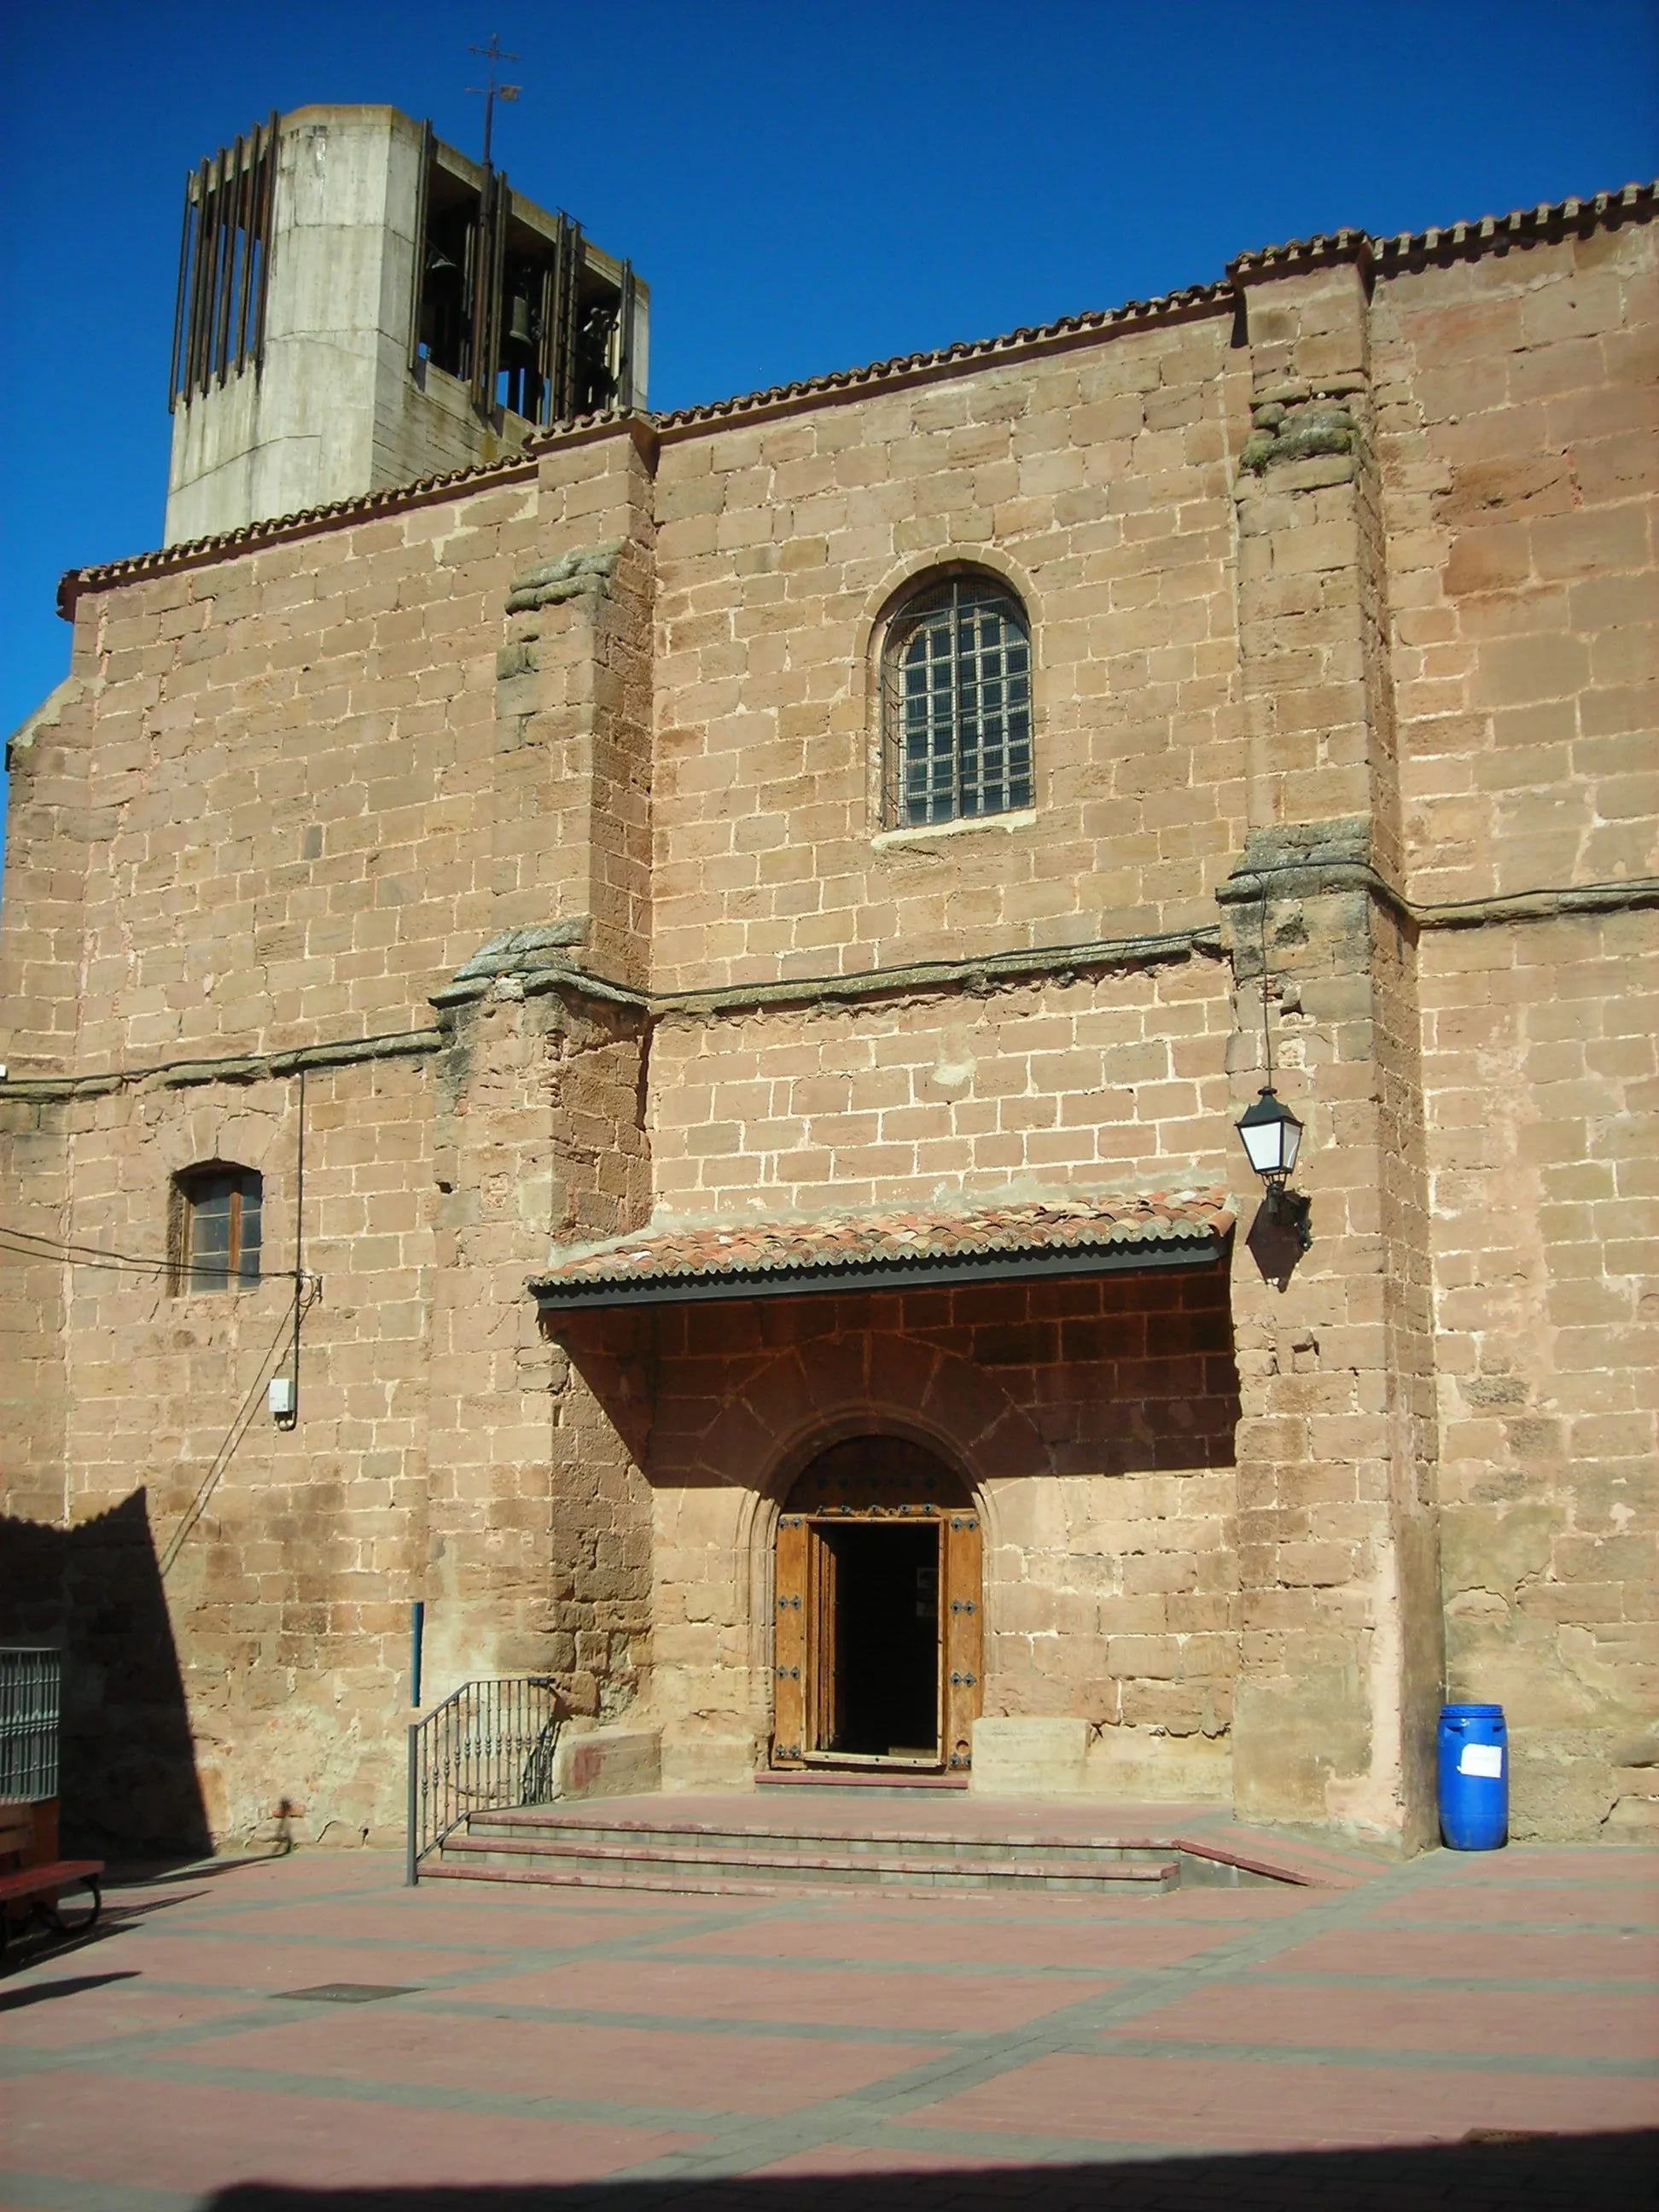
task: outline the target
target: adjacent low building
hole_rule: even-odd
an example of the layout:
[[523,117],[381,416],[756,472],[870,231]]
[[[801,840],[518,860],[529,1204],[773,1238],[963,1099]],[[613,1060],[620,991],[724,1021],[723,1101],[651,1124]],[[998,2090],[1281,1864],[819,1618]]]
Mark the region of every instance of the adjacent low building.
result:
[[[500,448],[468,467],[262,517],[64,580],[71,676],[14,741],[3,929],[3,1481],[14,1539],[68,1565],[30,1587],[68,1645],[85,1755],[124,1746],[109,1821],[136,1836],[173,1824],[183,1739],[210,1832],[386,1839],[401,1826],[411,1606],[425,1606],[425,1694],[487,1674],[549,1674],[577,1722],[658,1732],[665,1784],[744,1787],[759,1766],[968,1772],[975,1788],[1232,1802],[1242,1817],[1425,1842],[1442,1694],[1507,1707],[1517,1835],[1632,1837],[1653,1827],[1655,1352],[1654,189],[1645,186],[1405,238],[1345,232],[1239,258],[1212,285],[671,415],[622,404],[540,423],[451,380]],[[1263,1194],[1234,1125],[1267,1084],[1306,1127],[1288,1203]],[[129,1679],[94,1559],[112,1560],[163,1663]]]

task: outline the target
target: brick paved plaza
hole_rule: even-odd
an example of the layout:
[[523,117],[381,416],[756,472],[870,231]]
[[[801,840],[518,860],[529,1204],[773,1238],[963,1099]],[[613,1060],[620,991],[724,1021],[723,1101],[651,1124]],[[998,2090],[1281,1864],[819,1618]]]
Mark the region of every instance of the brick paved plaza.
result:
[[[804,2207],[1279,2205],[1621,2206],[1653,2201],[1659,2129],[1659,1853],[1521,1847],[1478,1858],[1437,1853],[1328,1887],[1200,1888],[1124,1899],[648,1896],[434,1884],[408,1892],[390,1854],[323,1855],[212,1866],[114,1887],[100,1936],[44,1954],[20,1946],[0,1994],[7,2122],[0,2197],[10,2212],[299,2212],[326,2204],[423,2212]],[[349,2002],[292,1995],[325,1984],[391,1985],[398,1994]]]

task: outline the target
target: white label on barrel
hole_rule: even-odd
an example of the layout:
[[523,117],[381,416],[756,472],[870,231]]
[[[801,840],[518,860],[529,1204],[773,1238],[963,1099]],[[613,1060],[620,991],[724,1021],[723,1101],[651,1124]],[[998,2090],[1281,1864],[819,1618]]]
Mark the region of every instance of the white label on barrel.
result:
[[1501,1778],[1503,1771],[1503,1747],[1499,1745],[1467,1743],[1461,1748],[1458,1770],[1462,1774],[1495,1778]]

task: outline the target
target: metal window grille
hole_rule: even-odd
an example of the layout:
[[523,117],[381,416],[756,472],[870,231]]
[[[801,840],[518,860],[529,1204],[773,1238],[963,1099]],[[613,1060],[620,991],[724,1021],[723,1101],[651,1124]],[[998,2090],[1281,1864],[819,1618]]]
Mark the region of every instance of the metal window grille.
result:
[[54,1798],[58,1795],[58,1741],[61,1700],[61,1655],[55,1648],[0,1647],[0,1800],[36,1802]]
[[985,577],[965,574],[946,578],[906,603],[890,626],[884,657],[884,815],[890,826],[909,827],[980,817],[1030,806],[1033,790],[1030,636],[1022,607],[1006,588]]

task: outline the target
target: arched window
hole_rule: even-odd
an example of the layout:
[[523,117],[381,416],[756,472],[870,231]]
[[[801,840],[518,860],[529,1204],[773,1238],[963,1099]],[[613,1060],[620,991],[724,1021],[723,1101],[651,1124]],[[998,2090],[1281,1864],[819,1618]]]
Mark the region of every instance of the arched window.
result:
[[176,1293],[251,1287],[260,1279],[262,1181],[258,1172],[215,1160],[182,1172],[175,1178],[173,1241],[173,1288]]
[[882,656],[885,820],[888,827],[907,828],[993,815],[1030,806],[1033,793],[1030,632],[1024,609],[1007,585],[982,573],[960,572],[928,580],[902,604],[888,623]]

